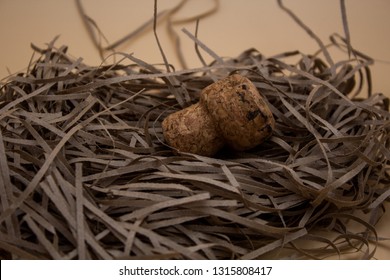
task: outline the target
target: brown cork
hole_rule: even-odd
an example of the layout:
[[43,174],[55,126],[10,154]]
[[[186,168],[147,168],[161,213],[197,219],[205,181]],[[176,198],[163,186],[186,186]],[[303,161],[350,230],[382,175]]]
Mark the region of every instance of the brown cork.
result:
[[177,112],[174,113],[165,118],[162,124],[164,136],[167,143],[171,146],[183,152],[195,153],[196,154],[210,156],[214,155],[224,144],[223,138],[220,137],[220,133],[216,128],[214,122],[206,110],[206,108],[199,103],[197,103]]
[[168,116],[162,123],[164,138],[169,145],[183,152],[188,152],[208,156],[212,156],[226,144],[234,150],[244,151],[253,148],[261,143],[272,134],[275,122],[272,113],[263,98],[250,80],[238,74],[234,74],[216,82],[203,89],[198,103]]

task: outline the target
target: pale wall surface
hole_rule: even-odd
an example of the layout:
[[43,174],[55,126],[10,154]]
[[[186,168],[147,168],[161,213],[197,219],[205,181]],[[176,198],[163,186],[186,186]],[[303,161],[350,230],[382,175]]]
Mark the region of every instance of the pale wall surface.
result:
[[[83,57],[85,62],[92,65],[100,63],[99,55],[87,34],[77,10],[75,1],[65,0],[0,0],[0,34],[1,38],[0,67],[0,77],[7,75],[7,67],[11,73],[25,68],[32,54],[30,43],[42,46],[53,39],[56,35],[60,35],[58,44],[68,45],[70,53],[78,57]],[[221,56],[235,57],[244,50],[254,47],[267,56],[291,50],[299,50],[305,53],[311,53],[318,49],[316,43],[281,10],[273,0],[222,0],[218,13],[200,22],[199,38],[209,47]],[[390,80],[387,75],[390,71],[390,16],[390,1],[384,0],[346,0],[352,43],[357,49],[379,60],[373,68],[374,91],[390,95]],[[110,42],[117,40],[151,18],[153,14],[153,1],[125,0],[84,0],[82,2],[87,12],[97,23]],[[330,34],[336,32],[343,35],[343,31],[338,0],[289,0],[284,2],[326,43]],[[162,60],[153,36],[153,32],[147,32],[118,50],[132,53],[136,56],[149,62],[161,62]],[[179,31],[185,26],[191,33],[194,29],[194,23],[177,25],[175,28],[181,37],[189,65],[193,67],[201,65],[194,52],[192,41]],[[213,0],[191,0],[174,18],[183,18],[208,9],[213,4]],[[158,29],[162,44],[170,62],[177,64],[172,45],[167,35],[165,22]],[[159,0],[159,11],[170,8],[179,2],[178,0]]]

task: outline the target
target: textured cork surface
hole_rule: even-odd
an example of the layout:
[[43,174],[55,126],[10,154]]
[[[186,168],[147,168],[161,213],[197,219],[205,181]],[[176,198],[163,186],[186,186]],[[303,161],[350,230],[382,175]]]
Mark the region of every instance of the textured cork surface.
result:
[[251,81],[247,78],[237,74],[234,74],[218,81],[206,87],[201,93],[200,102],[170,115],[163,121],[162,125],[165,139],[168,144],[174,148],[182,152],[188,152],[208,156],[212,156],[226,144],[226,145],[235,150],[242,151],[253,148],[260,144],[271,135],[274,128],[275,122],[272,113],[265,101]]
[[211,117],[203,106],[199,103],[197,103],[170,115],[162,122],[164,137],[167,143],[172,147],[180,151],[209,156],[214,155],[224,144],[223,140],[216,128]]
[[260,144],[271,135],[274,128],[275,122],[272,113],[265,101],[251,81],[247,78],[237,74],[234,74],[211,85],[202,91],[201,99],[215,123],[219,132],[227,145],[236,150],[243,151],[253,148]]

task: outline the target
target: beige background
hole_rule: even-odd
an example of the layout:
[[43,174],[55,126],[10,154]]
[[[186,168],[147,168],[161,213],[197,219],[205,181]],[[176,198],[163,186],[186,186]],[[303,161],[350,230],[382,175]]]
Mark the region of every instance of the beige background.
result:
[[[97,65],[101,60],[88,35],[79,15],[74,1],[66,0],[0,0],[0,79],[11,73],[22,70],[27,66],[32,54],[30,42],[42,47],[56,36],[60,35],[56,46],[65,45],[69,46],[69,53],[76,57],[83,57],[86,64]],[[312,53],[318,49],[316,43],[281,10],[273,0],[221,0],[219,12],[200,21],[199,38],[220,56],[233,57],[252,46],[267,56],[287,51],[299,50],[305,53]],[[377,60],[372,70],[374,92],[382,92],[390,97],[390,16],[390,0],[346,0],[351,36],[351,41],[354,47]],[[107,38],[111,43],[129,33],[153,16],[153,0],[84,0],[82,2],[88,15],[95,20]],[[326,44],[330,34],[335,32],[344,34],[340,14],[340,5],[338,0],[284,0],[285,5],[291,8]],[[154,39],[153,33],[149,30],[116,50],[132,53],[136,56],[151,63],[157,63],[163,61]],[[193,32],[195,27],[194,23],[176,25],[175,29],[180,35],[187,62],[190,67],[202,66],[195,53],[192,41],[179,31],[184,27]],[[186,18],[213,7],[213,0],[191,0],[175,15],[175,19]],[[165,21],[158,27],[158,33],[169,62],[178,65],[173,46],[167,35]],[[390,237],[390,215],[389,212],[378,228],[381,237]],[[390,241],[386,241],[378,250],[376,257],[382,259],[390,259]],[[159,11],[171,8],[180,1],[158,0]],[[335,59],[341,58],[340,53],[336,53]]]

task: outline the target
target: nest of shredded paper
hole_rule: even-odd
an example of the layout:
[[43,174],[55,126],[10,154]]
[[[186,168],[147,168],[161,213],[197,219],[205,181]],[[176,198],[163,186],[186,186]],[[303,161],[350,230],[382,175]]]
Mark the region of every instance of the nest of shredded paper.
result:
[[[348,252],[357,252],[361,258],[372,258],[379,238],[374,228],[384,211],[384,205],[390,194],[390,177],[387,169],[390,158],[390,126],[389,101],[381,94],[371,94],[369,66],[373,61],[353,49],[353,58],[331,64],[330,60],[320,58],[320,53],[313,55],[291,52],[267,58],[252,48],[233,59],[222,59],[214,54],[216,62],[201,68],[170,72],[126,54],[116,64],[91,67],[66,54],[67,47],[56,48],[53,42],[44,49],[33,48],[41,57],[29,66],[25,73],[9,77],[1,86],[0,109],[0,185],[1,189],[0,246],[2,258],[43,259],[151,259],[244,259],[269,258],[321,258]],[[269,140],[249,152],[222,151],[214,158],[176,152],[164,143],[160,122],[168,115],[197,101],[200,91],[209,84],[232,73],[239,73],[249,78],[268,101],[276,121],[275,132]],[[334,36],[331,44],[340,47],[346,46],[340,37]],[[297,63],[292,65],[285,62],[295,58]]]

